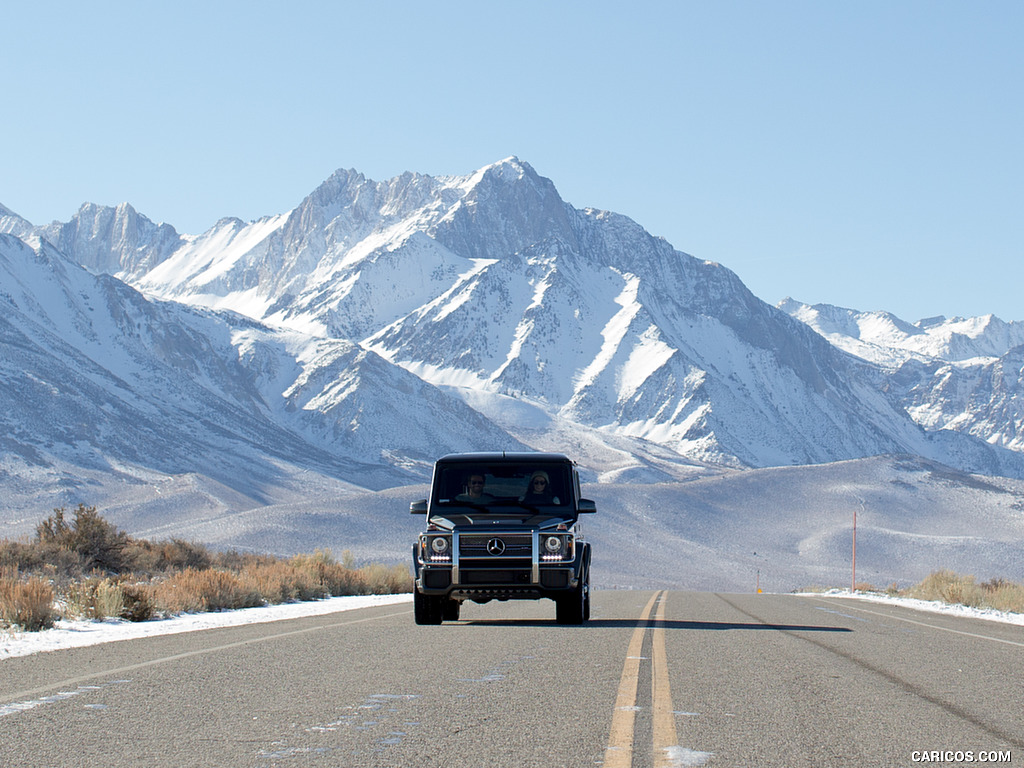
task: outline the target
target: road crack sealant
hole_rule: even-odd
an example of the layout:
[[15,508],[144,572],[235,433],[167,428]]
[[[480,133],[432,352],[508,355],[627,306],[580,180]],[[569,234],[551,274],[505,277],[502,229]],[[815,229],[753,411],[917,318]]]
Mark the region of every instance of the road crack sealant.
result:
[[[349,748],[353,757],[379,752],[390,746],[399,745],[422,721],[410,718],[404,706],[421,698],[420,694],[404,693],[380,693],[371,695],[359,703],[345,706],[342,715],[328,722],[309,725],[301,727],[303,743],[292,746],[285,740],[273,741],[269,747],[258,750],[256,756],[258,760],[274,762],[285,759],[334,755]],[[378,735],[363,748],[322,743],[325,736],[346,732],[360,734],[374,732]]]
[[[0,717],[14,715],[40,707],[50,705],[76,697],[100,691],[110,686],[126,684],[131,680],[114,680],[106,683],[91,685],[78,685],[74,690],[59,691],[53,694],[34,699],[16,702],[0,706]],[[99,711],[107,709],[106,705],[91,702],[83,704],[84,708]]]
[[[329,721],[302,726],[293,724],[293,730],[302,735],[292,739],[278,739],[256,752],[259,765],[272,766],[281,761],[345,756],[356,760],[379,759],[382,753],[423,735],[425,721],[416,714],[426,698],[420,693],[376,693],[356,703],[343,706],[340,715]],[[504,660],[494,667],[476,676],[455,678],[454,682],[463,690],[454,693],[454,698],[471,700],[476,697],[475,687],[499,685],[507,681],[515,665],[538,659],[535,654],[520,654]],[[484,718],[476,721],[452,724],[449,735],[464,733],[485,725],[490,718]],[[474,687],[466,691],[466,685]]]

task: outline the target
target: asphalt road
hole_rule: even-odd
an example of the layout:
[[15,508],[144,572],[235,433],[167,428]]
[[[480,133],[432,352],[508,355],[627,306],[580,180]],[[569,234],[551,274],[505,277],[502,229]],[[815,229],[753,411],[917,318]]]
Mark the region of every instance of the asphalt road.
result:
[[0,661],[0,766],[117,768],[121,766],[283,766],[453,768],[636,766],[878,766],[1024,764],[1024,628],[841,599],[793,596],[609,591],[595,593],[592,622],[580,627],[558,626],[550,601],[465,606],[462,622],[417,628],[409,605],[383,606],[335,615],[135,640]]

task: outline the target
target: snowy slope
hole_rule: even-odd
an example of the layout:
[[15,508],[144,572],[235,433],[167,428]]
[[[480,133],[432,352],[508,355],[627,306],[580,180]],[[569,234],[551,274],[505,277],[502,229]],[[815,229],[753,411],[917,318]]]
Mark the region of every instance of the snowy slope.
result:
[[22,494],[26,505],[48,494],[57,499],[88,500],[88,486],[105,472],[111,479],[134,477],[140,486],[152,482],[152,477],[199,473],[239,492],[256,503],[265,503],[277,485],[288,486],[294,473],[311,471],[364,487],[382,487],[424,476],[437,449],[464,450],[494,446],[516,448],[522,445],[457,399],[347,341],[272,330],[242,317],[148,299],[110,276],[95,276],[70,263],[46,241],[0,236],[0,344],[0,381],[4,481],[9,494]]
[[[97,264],[96,253],[115,253],[108,261],[118,275],[148,293],[200,306],[230,309],[274,326],[353,343],[470,402],[480,392],[518,397],[546,410],[551,418],[663,446],[686,460],[755,467],[829,461],[883,453],[911,452],[943,460],[950,458],[945,441],[936,444],[878,389],[876,372],[835,350],[790,317],[755,298],[729,269],[682,254],[626,217],[593,209],[577,210],[561,200],[553,183],[514,157],[465,176],[432,177],[408,173],[382,183],[352,171],[338,171],[290,212],[247,224],[228,218],[203,235],[179,238],[180,246],[166,254],[167,231],[144,224],[97,227],[95,221],[135,221],[124,206],[102,215],[85,205],[62,242],[76,261]],[[1019,457],[996,455],[982,445],[956,451],[955,460],[971,470],[1017,473]],[[80,233],[97,233],[83,245]],[[138,235],[126,248],[128,230]]]
[[839,348],[880,366],[885,373],[884,387],[915,421],[931,432],[941,430],[972,435],[991,444],[1024,452],[1024,322],[1005,322],[991,315],[973,318],[932,318],[911,324],[888,313],[855,311],[826,305],[807,306],[788,298],[779,307],[812,327]]
[[968,363],[999,358],[1015,347],[1024,345],[1024,321],[1005,322],[992,315],[970,318],[927,318],[912,324],[886,312],[865,312],[828,305],[807,305],[788,298],[779,303],[779,308],[810,326],[838,347],[852,354],[883,366],[896,367],[910,359]]
[[12,234],[19,237],[24,237],[30,235],[34,228],[31,223],[13,211],[1,204],[0,205],[0,234]]

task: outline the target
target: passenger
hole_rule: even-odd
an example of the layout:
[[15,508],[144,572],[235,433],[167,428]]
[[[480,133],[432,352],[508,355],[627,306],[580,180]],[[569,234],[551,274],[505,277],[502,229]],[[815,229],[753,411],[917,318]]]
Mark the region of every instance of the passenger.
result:
[[487,503],[495,498],[484,491],[485,479],[484,475],[480,473],[474,473],[469,476],[466,484],[467,492],[461,494],[456,497],[456,501],[467,501],[477,503]]
[[526,493],[520,499],[520,501],[526,503],[534,505],[541,504],[560,504],[559,498],[553,495],[553,491],[548,474],[544,471],[537,470],[533,473],[528,484]]

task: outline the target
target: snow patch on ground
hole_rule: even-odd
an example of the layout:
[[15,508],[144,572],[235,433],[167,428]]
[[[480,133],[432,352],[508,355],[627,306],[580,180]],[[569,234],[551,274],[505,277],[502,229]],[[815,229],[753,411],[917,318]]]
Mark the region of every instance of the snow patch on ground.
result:
[[340,612],[381,605],[407,603],[412,601],[412,594],[335,597],[323,600],[284,604],[228,611],[179,615],[171,618],[139,622],[129,622],[121,619],[95,620],[61,620],[51,629],[35,632],[0,630],[0,660],[42,652],[95,645],[101,643],[256,623],[277,621]]
[[920,611],[1002,622],[1024,626],[1024,613],[1015,613],[986,608],[973,608],[969,606],[885,595],[880,593],[853,593],[849,590],[834,589],[823,592],[807,593],[797,593],[801,595],[839,597],[900,606]]

